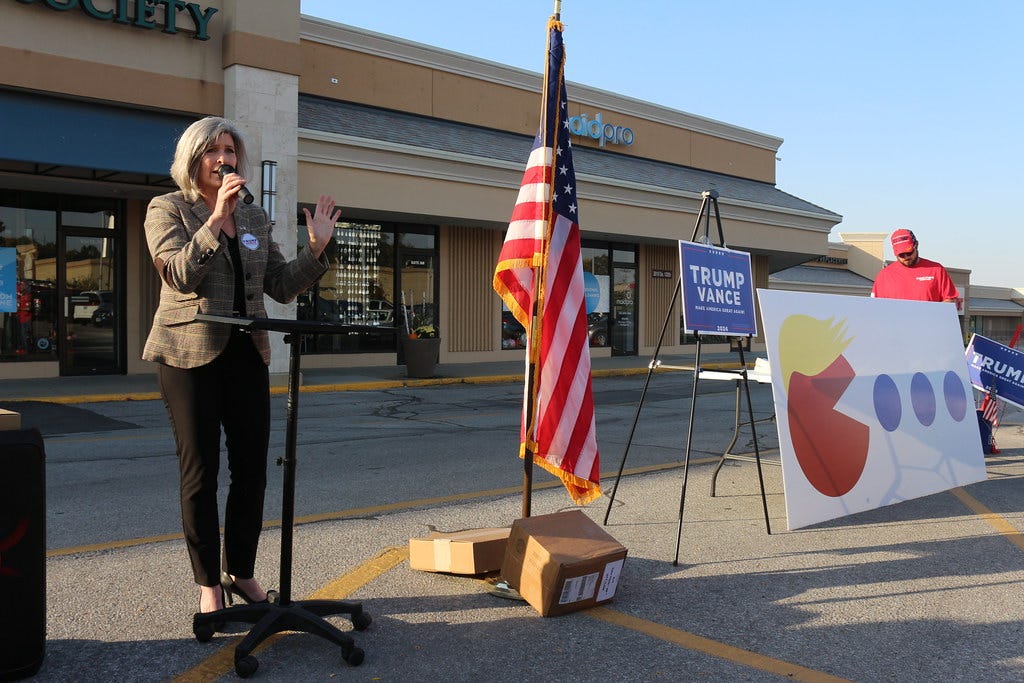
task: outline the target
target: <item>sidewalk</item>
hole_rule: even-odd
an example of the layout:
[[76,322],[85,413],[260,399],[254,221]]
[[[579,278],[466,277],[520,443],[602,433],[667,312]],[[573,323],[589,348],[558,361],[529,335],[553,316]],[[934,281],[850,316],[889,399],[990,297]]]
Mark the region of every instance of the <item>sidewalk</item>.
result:
[[[343,368],[302,368],[301,391],[342,391],[458,383],[522,382],[524,374],[524,360],[519,359],[493,362],[437,365],[437,376],[427,379],[407,378],[405,365],[385,365]],[[124,400],[154,400],[159,398],[157,379],[155,373],[140,375],[105,375],[31,379],[0,380],[0,401],[44,401],[56,403],[79,403]],[[592,357],[592,374],[596,377],[647,373],[651,357],[645,356]],[[728,365],[738,367],[738,354],[726,353],[702,354],[702,366],[709,367]],[[661,356],[664,365],[693,367],[694,354]],[[272,393],[285,393],[287,389],[287,376],[274,376],[272,380]],[[745,355],[749,364],[753,363],[755,355],[751,353]]]

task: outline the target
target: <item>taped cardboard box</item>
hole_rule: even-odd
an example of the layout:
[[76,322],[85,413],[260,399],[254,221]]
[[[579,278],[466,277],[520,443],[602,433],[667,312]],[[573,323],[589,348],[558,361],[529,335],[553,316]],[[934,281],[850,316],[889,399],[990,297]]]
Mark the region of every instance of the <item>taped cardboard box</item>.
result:
[[463,574],[480,574],[501,569],[510,527],[477,529],[448,533],[433,532],[429,537],[409,539],[410,567],[417,570]]
[[21,417],[20,413],[4,409],[0,409],[0,431],[9,430],[17,430],[21,429]]
[[503,579],[543,616],[555,616],[591,607],[611,601],[615,593],[628,550],[581,511],[573,510],[517,520],[513,523],[501,571]]

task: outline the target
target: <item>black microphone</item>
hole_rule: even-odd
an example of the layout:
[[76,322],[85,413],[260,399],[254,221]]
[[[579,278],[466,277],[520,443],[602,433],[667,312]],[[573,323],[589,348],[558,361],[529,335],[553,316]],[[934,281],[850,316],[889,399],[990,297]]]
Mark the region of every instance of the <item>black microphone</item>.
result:
[[[254,196],[244,184],[240,189],[238,193],[240,197],[245,204],[252,204],[254,200]],[[226,174],[236,173],[236,169],[232,166],[227,164],[223,164],[218,168],[217,173],[222,179]]]

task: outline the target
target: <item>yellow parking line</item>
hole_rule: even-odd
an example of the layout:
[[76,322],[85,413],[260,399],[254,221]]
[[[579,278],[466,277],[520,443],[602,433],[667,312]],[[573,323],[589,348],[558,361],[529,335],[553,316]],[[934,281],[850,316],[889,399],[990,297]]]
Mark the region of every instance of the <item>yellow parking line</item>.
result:
[[[524,374],[517,374],[468,376],[464,377],[441,377],[426,379],[401,378],[392,380],[359,381],[317,385],[312,384],[299,386],[300,393],[317,393],[382,390],[409,387],[417,387],[462,384],[482,384],[523,382]],[[8,401],[31,401],[62,404],[157,400],[161,398],[159,392],[136,392],[115,394],[88,394],[64,396],[28,396],[9,398]],[[648,372],[646,368],[615,368],[591,371],[593,377],[631,376]],[[288,393],[288,384],[276,384],[270,387],[270,393],[277,395]],[[732,364],[710,364],[708,368],[715,366]]]
[[582,612],[590,617],[699,652],[755,669],[779,675],[794,681],[809,683],[841,682],[846,680],[823,672],[773,658],[639,618],[605,607],[595,607]]
[[[294,518],[295,525],[362,517],[414,508],[462,502],[480,498],[498,497],[516,494],[522,491],[521,486],[509,487],[398,502],[389,504],[307,515]],[[139,546],[183,538],[181,533],[173,533],[160,535],[49,550],[46,554],[48,558]],[[627,476],[681,468],[681,463],[668,463],[657,465],[636,467],[623,471],[623,476]],[[559,480],[533,484],[533,490],[542,490],[563,486]],[[717,458],[700,458],[692,460],[690,464],[703,464],[717,461]],[[280,527],[282,520],[271,520],[264,523],[264,529]],[[603,473],[602,479],[611,479],[614,475],[610,473]]]
[[[409,559],[407,547],[390,547],[348,573],[341,576],[312,594],[308,599],[341,600],[349,596],[357,590]],[[218,650],[194,667],[172,679],[176,683],[202,683],[220,678],[234,669],[234,647],[240,643],[244,635],[226,640]],[[283,634],[275,634],[262,642],[252,653],[255,654],[276,642]]]
[[106,551],[168,541],[182,538],[182,533],[172,533],[141,538],[113,541],[80,546],[47,550],[46,558],[58,557],[82,553]]
[[134,393],[106,394],[86,394],[67,396],[52,396],[36,397],[28,396],[11,398],[6,400],[12,402],[22,402],[26,401],[62,404],[94,403],[132,401],[144,401],[160,399],[160,394],[156,392],[136,392]]
[[[792,680],[813,683],[845,680],[829,674],[731,646],[683,631],[632,616],[604,607],[595,607],[585,612],[588,616],[669,642],[749,667],[784,676]],[[1024,535],[1002,516],[992,511],[959,486],[949,491],[975,514],[980,517],[1019,549],[1024,550]]]
[[1020,549],[1024,551],[1024,535],[1015,527],[1003,517],[993,512],[960,486],[949,491],[974,513],[985,521],[1010,542]]

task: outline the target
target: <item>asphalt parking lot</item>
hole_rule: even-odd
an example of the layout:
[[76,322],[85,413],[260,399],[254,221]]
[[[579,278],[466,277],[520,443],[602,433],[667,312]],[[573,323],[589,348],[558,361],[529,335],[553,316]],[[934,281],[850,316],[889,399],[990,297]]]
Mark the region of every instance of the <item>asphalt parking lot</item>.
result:
[[[1024,680],[1022,605],[1024,601],[1024,422],[1013,412],[995,434],[1002,453],[987,458],[988,481],[793,531],[786,531],[780,468],[763,468],[773,534],[766,533],[755,465],[729,461],[718,481],[718,497],[708,496],[713,459],[703,450],[690,466],[679,565],[673,565],[682,470],[678,461],[629,467],[620,483],[606,530],[629,550],[614,601],[604,606],[555,618],[543,618],[524,602],[494,595],[487,577],[467,577],[410,570],[407,559],[407,541],[432,529],[445,531],[507,525],[521,514],[518,487],[468,488],[459,493],[337,508],[331,513],[301,516],[295,529],[292,598],[358,599],[374,620],[368,629],[352,634],[366,657],[357,668],[346,665],[337,647],[313,635],[286,632],[258,652],[255,680],[543,680],[742,681],[796,680],[811,681]],[[35,681],[235,680],[232,649],[245,632],[241,625],[202,644],[193,637],[189,617],[195,598],[179,538],[147,536],[51,548],[47,562],[47,637],[45,662]],[[532,500],[534,516],[571,508],[565,492],[539,478]],[[280,550],[280,527],[269,521],[258,564],[273,577]],[[599,524],[605,515],[607,497],[584,509]],[[603,467],[610,484],[619,456],[610,448]],[[728,420],[722,417],[713,428],[721,433]],[[332,618],[344,630],[352,628],[345,619]]]

